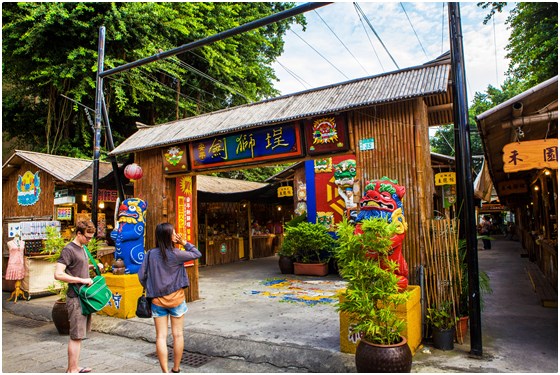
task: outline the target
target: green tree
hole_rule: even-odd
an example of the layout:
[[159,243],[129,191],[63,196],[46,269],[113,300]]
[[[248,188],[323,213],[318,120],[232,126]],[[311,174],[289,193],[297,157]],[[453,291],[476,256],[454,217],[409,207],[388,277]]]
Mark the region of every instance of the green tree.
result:
[[[242,3],[180,2],[164,3],[142,2],[100,3],[4,3],[2,8],[3,22],[3,137],[27,143],[29,149],[71,156],[92,156],[91,128],[85,110],[60,95],[65,95],[89,107],[94,108],[97,59],[98,30],[101,25],[106,26],[105,70],[192,42],[292,7],[295,3]],[[155,124],[267,98],[279,94],[272,85],[276,77],[270,63],[283,52],[283,36],[293,22],[305,24],[304,16],[298,16],[211,44],[192,51],[105,78],[104,88],[113,134],[117,143],[135,131],[135,122]]]
[[[506,22],[512,30],[506,49],[509,53],[505,56],[510,59],[507,77],[520,82],[520,93],[558,74],[558,2],[519,2],[512,10]],[[486,17],[483,23],[487,23],[496,12],[501,12],[506,3],[502,2],[486,2],[477,4],[485,9],[490,7],[490,12]]]

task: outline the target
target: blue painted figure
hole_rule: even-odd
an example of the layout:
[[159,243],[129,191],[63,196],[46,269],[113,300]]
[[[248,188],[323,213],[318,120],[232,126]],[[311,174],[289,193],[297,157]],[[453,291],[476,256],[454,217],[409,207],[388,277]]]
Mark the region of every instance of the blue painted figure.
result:
[[115,259],[122,259],[125,266],[125,274],[137,274],[144,258],[144,241],[145,219],[147,203],[140,199],[136,198],[130,198],[123,201],[118,210],[118,229],[111,231],[111,237],[115,242],[116,247],[115,254]]

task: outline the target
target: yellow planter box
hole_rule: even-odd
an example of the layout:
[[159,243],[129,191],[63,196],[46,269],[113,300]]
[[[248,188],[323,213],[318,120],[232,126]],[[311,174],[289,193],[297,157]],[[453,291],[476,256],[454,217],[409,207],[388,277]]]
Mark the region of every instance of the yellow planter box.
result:
[[116,275],[105,273],[104,276],[107,284],[112,293],[112,297],[107,306],[106,306],[97,314],[126,319],[135,317],[138,298],[142,295],[143,289],[138,279],[138,274],[124,275]]
[[[420,302],[421,292],[419,286],[412,285],[407,287],[407,291],[411,293],[407,302],[398,306],[396,310],[397,316],[406,322],[406,327],[402,334],[408,339],[408,343],[413,355],[420,345],[422,337],[421,316],[421,306]],[[340,346],[341,352],[355,354],[359,338],[357,334],[352,335],[350,329],[352,322],[351,318],[348,313],[340,312]]]

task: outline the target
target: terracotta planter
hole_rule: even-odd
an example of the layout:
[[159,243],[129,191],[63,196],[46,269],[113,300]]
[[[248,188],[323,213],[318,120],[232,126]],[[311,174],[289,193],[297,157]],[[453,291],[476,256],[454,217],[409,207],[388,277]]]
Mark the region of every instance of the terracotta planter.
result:
[[328,263],[302,263],[294,262],[294,274],[298,275],[319,276],[324,276],[328,275]]
[[64,301],[57,300],[54,305],[52,311],[52,318],[56,328],[59,334],[64,335],[68,335],[70,327],[67,308],[66,306],[66,302]]
[[390,345],[373,344],[363,339],[361,339],[356,350],[355,359],[357,372],[366,373],[394,372],[407,373],[411,371],[412,363],[412,354],[405,337],[402,337],[402,341],[398,344]]
[[456,325],[456,335],[457,341],[459,344],[463,344],[465,335],[467,334],[468,330],[468,325],[469,317],[467,316],[463,316],[465,317],[460,317],[459,320]]
[[293,274],[294,272],[294,263],[292,258],[288,256],[279,256],[279,267],[282,274]]

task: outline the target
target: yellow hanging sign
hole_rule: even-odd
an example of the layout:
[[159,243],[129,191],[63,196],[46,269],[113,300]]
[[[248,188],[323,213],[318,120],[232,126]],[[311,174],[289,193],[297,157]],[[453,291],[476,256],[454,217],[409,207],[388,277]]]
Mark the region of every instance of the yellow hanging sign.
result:
[[277,189],[277,193],[278,197],[289,197],[293,196],[293,188],[290,186],[282,186]]
[[435,185],[437,186],[450,185],[455,185],[456,183],[456,176],[455,172],[444,172],[440,173],[435,174]]

